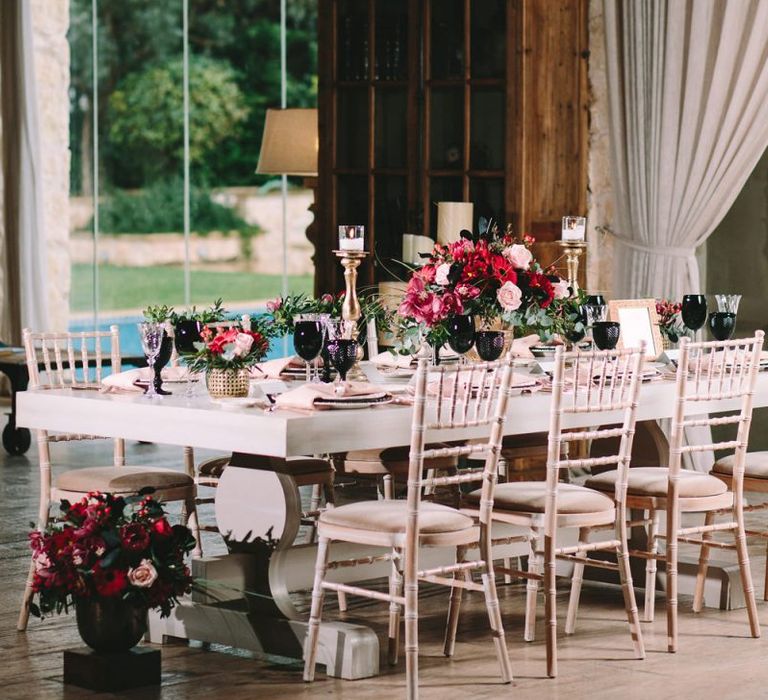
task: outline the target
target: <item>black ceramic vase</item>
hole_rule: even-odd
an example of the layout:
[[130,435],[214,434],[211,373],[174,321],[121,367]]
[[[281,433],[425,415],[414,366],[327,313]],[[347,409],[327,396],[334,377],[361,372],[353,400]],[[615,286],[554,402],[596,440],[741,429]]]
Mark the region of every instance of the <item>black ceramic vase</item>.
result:
[[81,637],[86,644],[97,652],[111,653],[128,651],[140,641],[147,629],[147,608],[116,596],[107,598],[77,598],[75,602],[77,627]]

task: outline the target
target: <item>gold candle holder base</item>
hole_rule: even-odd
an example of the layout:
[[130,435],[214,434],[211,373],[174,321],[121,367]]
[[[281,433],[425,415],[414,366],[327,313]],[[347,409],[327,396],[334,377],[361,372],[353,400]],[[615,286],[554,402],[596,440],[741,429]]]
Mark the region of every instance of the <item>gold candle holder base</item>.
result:
[[560,244],[563,249],[566,260],[567,276],[568,285],[572,288],[574,293],[579,291],[578,275],[580,258],[588,246],[585,241],[562,241],[561,239]]
[[[345,287],[345,298],[342,305],[342,320],[353,322],[355,326],[355,332],[357,332],[357,324],[362,314],[356,290],[358,271],[359,266],[369,254],[367,251],[353,250],[333,250],[334,254],[339,258],[344,269]],[[354,381],[366,381],[367,377],[361,369],[359,363],[363,356],[362,348],[358,346],[358,360],[348,372],[347,379]]]

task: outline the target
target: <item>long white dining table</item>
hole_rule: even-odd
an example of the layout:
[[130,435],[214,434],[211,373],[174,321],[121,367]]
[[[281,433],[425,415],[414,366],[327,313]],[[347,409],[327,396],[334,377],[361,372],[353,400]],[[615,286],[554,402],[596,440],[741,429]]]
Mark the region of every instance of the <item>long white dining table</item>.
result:
[[[211,585],[176,608],[170,618],[151,617],[150,636],[154,642],[170,636],[193,639],[301,658],[307,615],[296,605],[294,593],[311,587],[315,545],[293,543],[300,523],[300,497],[288,469],[280,473],[251,468],[246,457],[241,465],[226,468],[216,492],[216,522],[229,541],[230,554],[194,561],[193,574]],[[77,433],[280,458],[406,445],[410,442],[411,410],[408,405],[392,404],[365,409],[298,412],[250,407],[226,407],[199,395],[188,398],[181,387],[175,394],[151,400],[141,395],[75,390],[30,390],[17,395],[18,425],[31,429]],[[363,625],[332,621],[323,624],[318,662],[327,664],[328,674],[353,679],[378,674],[378,641],[373,631]],[[550,395],[544,391],[511,397],[504,434],[517,435],[546,432],[549,422]],[[637,415],[649,427],[674,414],[675,382],[663,379],[643,384]],[[462,440],[485,436],[482,427],[431,433],[428,440]],[[755,407],[768,406],[768,374],[759,374],[754,401]],[[700,402],[696,413],[716,413],[736,408],[735,401]],[[568,428],[590,428],[591,424],[588,414],[568,415]],[[528,554],[527,544],[499,548],[498,558]],[[652,430],[661,465],[666,459],[664,439],[656,428]],[[360,567],[337,569],[338,581],[354,581]],[[422,553],[426,566],[453,553]],[[367,578],[386,575],[386,565],[367,571]],[[334,556],[360,555],[360,548],[347,552],[342,544]],[[602,423],[620,422],[619,414],[603,416]],[[265,548],[262,543],[271,537],[274,547]]]

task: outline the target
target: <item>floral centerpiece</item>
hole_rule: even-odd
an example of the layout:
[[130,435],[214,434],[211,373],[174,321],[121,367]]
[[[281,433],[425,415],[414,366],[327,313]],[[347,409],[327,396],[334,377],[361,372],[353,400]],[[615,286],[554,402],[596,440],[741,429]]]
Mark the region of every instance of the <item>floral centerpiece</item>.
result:
[[213,397],[232,397],[247,396],[249,387],[249,368],[264,358],[269,349],[269,342],[266,333],[261,330],[247,330],[236,327],[216,330],[206,325],[201,332],[202,342],[194,343],[198,352],[187,360],[191,372],[205,372],[208,391]]
[[500,234],[498,228],[489,223],[483,235],[475,236],[463,230],[460,240],[449,244],[436,244],[423,266],[412,271],[405,297],[398,310],[401,319],[401,334],[405,346],[416,346],[416,336],[426,332],[426,340],[434,347],[440,347],[448,338],[446,323],[454,314],[470,314],[478,318],[484,326],[503,325],[515,328],[518,333],[537,332],[544,342],[550,340],[555,332],[563,333],[583,325],[578,308],[580,297],[572,294],[567,282],[550,270],[545,271],[534,258],[531,249],[534,239],[526,235],[519,240],[508,233]]
[[[53,613],[67,612],[75,604],[79,626],[89,607],[98,602],[134,611],[145,626],[147,609],[159,609],[161,616],[168,616],[180,597],[192,589],[192,577],[183,557],[194,548],[194,539],[188,527],[170,524],[160,503],[144,492],[126,498],[93,492],[74,504],[62,500],[60,517],[49,524],[44,531],[32,531],[29,536],[34,566],[32,587],[38,601],[30,604],[30,613],[40,617]],[[88,644],[92,642],[81,627],[81,633]]]
[[688,331],[682,322],[681,315],[681,304],[667,299],[656,300],[656,309],[659,322],[659,328],[665,345],[671,345],[678,342],[681,337],[688,335]]

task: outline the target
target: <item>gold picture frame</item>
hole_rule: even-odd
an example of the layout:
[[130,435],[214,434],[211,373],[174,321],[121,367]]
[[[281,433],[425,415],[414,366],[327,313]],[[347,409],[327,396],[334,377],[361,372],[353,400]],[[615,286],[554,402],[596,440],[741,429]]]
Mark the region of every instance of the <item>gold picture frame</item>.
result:
[[621,330],[618,347],[630,347],[641,339],[646,340],[646,358],[655,359],[663,353],[663,344],[656,307],[656,299],[632,299],[630,300],[612,300],[608,302],[609,319],[621,323]]

